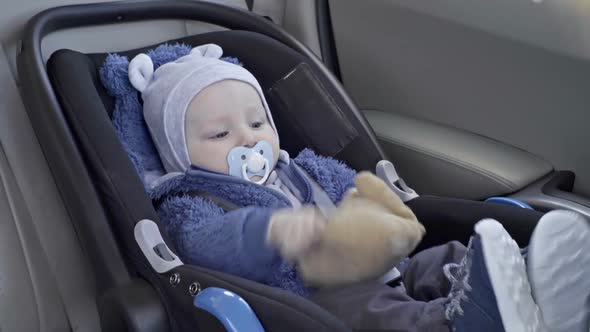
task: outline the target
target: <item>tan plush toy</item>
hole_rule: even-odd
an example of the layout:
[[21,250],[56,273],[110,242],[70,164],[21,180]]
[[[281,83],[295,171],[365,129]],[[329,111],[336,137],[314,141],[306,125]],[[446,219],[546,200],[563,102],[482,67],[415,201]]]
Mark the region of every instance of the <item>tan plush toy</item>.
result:
[[338,286],[361,281],[378,279],[414,250],[422,238],[425,232],[423,225],[418,222],[416,216],[382,180],[369,172],[361,172],[356,176],[354,181],[356,188],[351,190],[328,219],[328,223],[318,246],[314,248],[303,257],[299,257],[297,261],[301,275],[308,285],[320,287]]

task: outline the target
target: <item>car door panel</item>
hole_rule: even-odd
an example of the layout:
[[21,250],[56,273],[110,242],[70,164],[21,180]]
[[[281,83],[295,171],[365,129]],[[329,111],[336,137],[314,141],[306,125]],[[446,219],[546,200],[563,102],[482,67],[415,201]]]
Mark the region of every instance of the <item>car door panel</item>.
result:
[[[339,0],[330,2],[334,35],[343,82],[361,109],[404,115],[471,132],[531,153],[551,163],[555,168],[573,170],[577,176],[574,190],[581,195],[590,195],[590,155],[582,144],[590,139],[590,131],[586,130],[590,95],[584,91],[590,86],[590,63],[582,56],[573,56],[574,49],[559,53],[548,47],[539,46],[542,41],[525,41],[523,36],[509,37],[504,33],[467,25],[449,19],[449,14],[436,16],[432,13],[445,6],[439,5],[429,7],[418,0],[423,9],[408,8],[406,2],[393,0],[369,0],[365,1]],[[379,136],[389,135],[385,127],[376,131]],[[451,1],[441,0],[449,6],[454,6]],[[461,16],[458,8],[455,15]]]

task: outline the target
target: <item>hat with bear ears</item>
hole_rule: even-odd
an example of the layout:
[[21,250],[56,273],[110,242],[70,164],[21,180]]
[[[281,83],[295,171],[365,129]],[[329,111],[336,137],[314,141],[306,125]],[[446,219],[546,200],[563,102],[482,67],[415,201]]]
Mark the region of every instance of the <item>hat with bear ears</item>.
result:
[[242,67],[220,59],[223,53],[222,48],[215,44],[207,44],[193,48],[189,54],[169,63],[162,65],[155,71],[151,58],[145,54],[140,54],[131,60],[128,70],[130,82],[141,94],[143,101],[143,112],[145,120],[155,144],[166,172],[184,172],[190,168],[191,163],[186,142],[185,127],[185,120],[186,112],[192,100],[201,90],[214,83],[228,79],[241,81],[250,84],[258,92],[267,115],[268,120],[276,134],[276,129],[267,103],[259,83],[251,73]]

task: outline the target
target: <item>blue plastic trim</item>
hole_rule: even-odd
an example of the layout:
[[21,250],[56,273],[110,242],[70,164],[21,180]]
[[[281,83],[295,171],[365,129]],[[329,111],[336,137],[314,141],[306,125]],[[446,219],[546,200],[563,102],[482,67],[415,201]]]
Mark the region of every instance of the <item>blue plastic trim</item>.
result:
[[527,209],[534,210],[531,206],[524,202],[515,199],[503,197],[493,197],[486,199],[485,202],[495,203],[504,204],[515,206]]
[[193,303],[195,307],[205,310],[214,315],[224,326],[228,332],[265,332],[261,324],[256,315],[247,302],[238,295],[230,291],[220,288],[210,287],[204,289],[194,298]]

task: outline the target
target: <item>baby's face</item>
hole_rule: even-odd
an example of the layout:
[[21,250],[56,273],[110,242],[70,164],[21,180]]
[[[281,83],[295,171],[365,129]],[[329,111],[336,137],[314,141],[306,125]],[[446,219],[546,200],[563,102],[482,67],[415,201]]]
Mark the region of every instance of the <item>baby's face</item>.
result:
[[237,146],[253,147],[259,141],[264,140],[270,143],[272,147],[275,166],[278,159],[279,149],[278,137],[269,122],[262,102],[256,90],[249,84],[235,80],[225,80],[213,84],[202,90],[193,98],[187,110],[185,125],[186,140],[190,159],[193,165],[209,170],[225,174],[229,173],[227,158],[229,151]]

